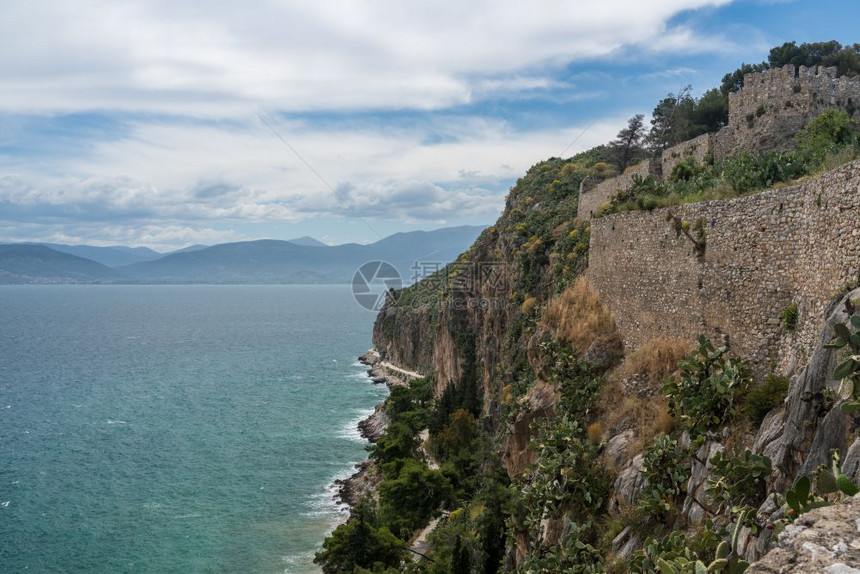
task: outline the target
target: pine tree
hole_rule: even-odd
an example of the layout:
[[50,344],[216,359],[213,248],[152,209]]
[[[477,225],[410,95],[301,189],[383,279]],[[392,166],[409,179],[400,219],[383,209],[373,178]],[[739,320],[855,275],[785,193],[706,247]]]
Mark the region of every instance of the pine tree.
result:
[[644,155],[641,143],[645,135],[644,114],[638,114],[629,119],[627,127],[619,132],[616,139],[609,143],[611,160],[618,165],[620,172],[634,164]]

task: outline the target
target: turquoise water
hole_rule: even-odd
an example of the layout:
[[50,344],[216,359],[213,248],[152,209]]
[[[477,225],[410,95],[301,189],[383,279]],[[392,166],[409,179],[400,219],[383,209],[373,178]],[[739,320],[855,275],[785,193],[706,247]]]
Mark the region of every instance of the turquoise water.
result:
[[5,286],[0,288],[0,572],[268,573],[317,571],[310,562],[324,535],[344,515],[332,501],[331,480],[348,475],[354,463],[367,455],[354,425],[385,397],[385,387],[369,383],[355,357],[369,347],[373,315],[354,303],[347,286]]

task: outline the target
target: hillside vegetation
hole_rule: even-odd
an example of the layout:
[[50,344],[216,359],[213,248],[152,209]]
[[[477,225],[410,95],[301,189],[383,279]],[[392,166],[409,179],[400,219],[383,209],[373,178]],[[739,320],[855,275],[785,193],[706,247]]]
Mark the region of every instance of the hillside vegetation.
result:
[[[805,512],[852,493],[859,473],[843,464],[849,444],[860,460],[860,442],[852,445],[859,383],[860,317],[852,317],[860,290],[840,285],[821,328],[832,346],[819,345],[808,356],[808,368],[757,375],[722,342],[656,336],[636,350],[625,351],[613,319],[585,276],[589,258],[590,224],[576,219],[579,187],[585,178],[604,179],[675,137],[671,132],[683,123],[644,130],[635,117],[615,142],[566,159],[552,158],[532,166],[510,191],[501,217],[453,264],[401,292],[378,314],[373,343],[387,361],[427,375],[405,387],[394,387],[385,407],[391,419],[387,431],[371,448],[371,459],[380,471],[378,488],[353,509],[352,517],[327,539],[316,560],[326,572],[662,572],[740,572],[769,549],[774,534]],[[843,115],[831,112],[807,125],[791,158],[740,157],[732,164],[681,167],[665,184],[643,180],[629,198],[615,202],[613,209],[649,208],[663,201],[687,201],[752,191],[813,174],[856,156],[858,135]],[[843,74],[856,73],[858,48],[825,43],[774,48],[772,66],[787,58],[845,59]],[[440,518],[427,551],[418,555],[408,549],[413,538],[432,518]],[[791,330],[797,309],[783,312],[783,329]],[[431,461],[417,438],[426,428]],[[723,83],[726,90],[736,88],[735,71]],[[785,166],[796,160],[804,165],[793,172]]]

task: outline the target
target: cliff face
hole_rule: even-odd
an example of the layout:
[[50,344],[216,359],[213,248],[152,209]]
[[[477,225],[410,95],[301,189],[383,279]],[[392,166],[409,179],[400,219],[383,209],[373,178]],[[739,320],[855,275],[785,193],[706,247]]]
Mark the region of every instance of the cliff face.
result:
[[[711,222],[705,255],[692,253],[686,239],[671,232],[664,213],[632,213],[603,218],[592,223],[575,219],[580,181],[595,170],[587,159],[552,160],[536,165],[511,190],[504,213],[457,262],[399,293],[381,312],[374,327],[374,345],[386,360],[432,377],[437,399],[451,386],[475,383],[483,400],[482,409],[508,475],[524,488],[542,483],[533,441],[536,423],[580,412],[579,433],[593,444],[611,491],[605,504],[606,520],[626,519],[640,503],[648,471],[648,449],[662,433],[674,437],[679,458],[672,511],[658,511],[664,526],[684,531],[710,520],[720,528],[732,527],[738,516],[709,503],[720,457],[737,456],[746,449],[769,458],[773,466],[760,497],[754,498],[752,522],[739,530],[737,553],[752,561],[766,552],[772,542],[766,525],[783,518],[782,504],[771,495],[785,492],[797,478],[830,461],[832,449],[842,454],[843,473],[860,480],[860,442],[851,443],[857,423],[840,411],[833,379],[834,352],[824,347],[837,323],[845,323],[860,294],[856,289],[831,302],[832,293],[857,275],[860,238],[857,234],[860,163],[851,163],[804,185],[745,198],[684,206],[677,213]],[[730,340],[757,367],[759,382],[768,368],[790,378],[787,394],[756,429],[739,414],[694,440],[670,420],[660,386],[701,332]],[[554,546],[596,514],[583,515],[574,500],[537,502],[537,524],[515,525],[507,565],[512,569]],[[569,345],[574,356],[584,358],[600,384],[598,406],[582,406],[589,401],[576,388],[565,406],[562,376],[557,344]],[[612,558],[625,561],[645,540],[641,529],[623,529],[612,542]],[[779,320],[784,307],[797,302],[799,315],[794,332],[783,329]]]
[[859,573],[860,559],[860,498],[854,497],[840,504],[814,510],[804,515],[780,537],[777,547],[748,569],[747,574],[797,574],[815,572],[854,574]]
[[389,360],[404,367],[434,376],[437,396],[451,383],[473,376],[480,382],[484,412],[497,424],[503,411],[502,404],[513,399],[505,388],[520,380],[527,361],[525,353],[541,304],[581,273],[587,262],[588,227],[575,221],[578,185],[588,171],[586,167],[557,159],[552,159],[532,167],[509,193],[505,210],[495,226],[487,229],[458,261],[404,290],[380,312],[374,327],[373,344]]

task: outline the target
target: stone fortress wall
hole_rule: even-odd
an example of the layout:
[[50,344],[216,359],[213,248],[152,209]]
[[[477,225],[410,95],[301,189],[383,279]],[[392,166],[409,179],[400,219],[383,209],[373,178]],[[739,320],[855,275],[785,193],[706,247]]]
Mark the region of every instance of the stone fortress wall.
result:
[[654,177],[660,177],[660,161],[649,159],[628,168],[624,174],[602,181],[595,183],[589,177],[581,182],[578,209],[578,216],[583,219],[591,218],[599,209],[621,190],[626,190],[632,185],[635,175],[644,178],[650,175]]
[[[751,196],[659,209],[652,212],[626,212],[592,220],[588,277],[615,318],[628,351],[637,348],[654,336],[669,335],[693,341],[703,332],[719,343],[724,335],[736,353],[750,360],[760,373],[775,365],[787,370],[808,358],[794,355],[797,349],[813,349],[827,304],[841,286],[857,280],[860,269],[860,160],[840,167],[812,181]],[[704,220],[706,232],[704,255],[697,255],[690,238],[677,234],[667,218],[669,213],[691,223]],[[800,316],[795,331],[787,331],[780,325],[784,309],[797,303]]]
[[[588,277],[615,318],[629,352],[658,335],[677,336],[693,342],[702,332],[717,342],[728,341],[736,353],[750,360],[760,374],[776,367],[785,372],[804,363],[819,334],[826,306],[841,286],[860,280],[860,161],[851,162],[808,182],[746,197],[684,205],[647,212],[620,213],[592,220]],[[664,151],[661,162],[662,174],[668,175],[681,158],[692,156],[699,162],[709,151],[726,158],[733,149],[765,149],[769,146],[791,145],[795,131],[824,108],[837,106],[857,116],[860,105],[860,79],[835,78],[835,68],[800,69],[789,67],[745,76],[745,88],[730,97],[730,123],[717,134],[709,134]],[[701,220],[705,228],[705,250],[698,254],[691,239],[674,229],[669,216],[686,221],[692,227]],[[795,303],[799,312],[797,328],[789,332],[780,324],[784,310]],[[578,214],[587,218],[596,209],[587,189],[583,195],[589,210]],[[602,182],[603,190],[620,188],[611,181]],[[746,118],[751,112],[754,118],[751,126]]]
[[744,88],[729,95],[729,123],[716,134],[714,154],[718,161],[740,151],[786,151],[792,148],[794,135],[810,119],[831,106],[846,111],[856,119],[860,117],[860,78],[836,77],[837,67],[811,67],[788,65],[784,67],[757,73],[752,73],[744,75]]
[[[757,152],[786,151],[794,147],[794,136],[812,117],[833,106],[846,111],[860,123],[860,77],[836,77],[836,67],[797,67],[788,65],[784,67],[745,75],[743,89],[729,94],[729,122],[718,133],[706,134],[664,150],[657,165],[646,173],[656,177],[668,177],[675,166],[687,156],[701,163],[711,153],[715,161],[721,161],[736,153],[746,151]],[[584,182],[580,189],[579,219],[588,219],[621,190],[628,190],[632,182],[632,176],[625,174],[594,185]]]
[[668,177],[676,165],[687,158],[691,158],[698,164],[704,163],[713,149],[714,141],[714,134],[707,133],[667,149],[661,155],[661,172],[664,177]]

